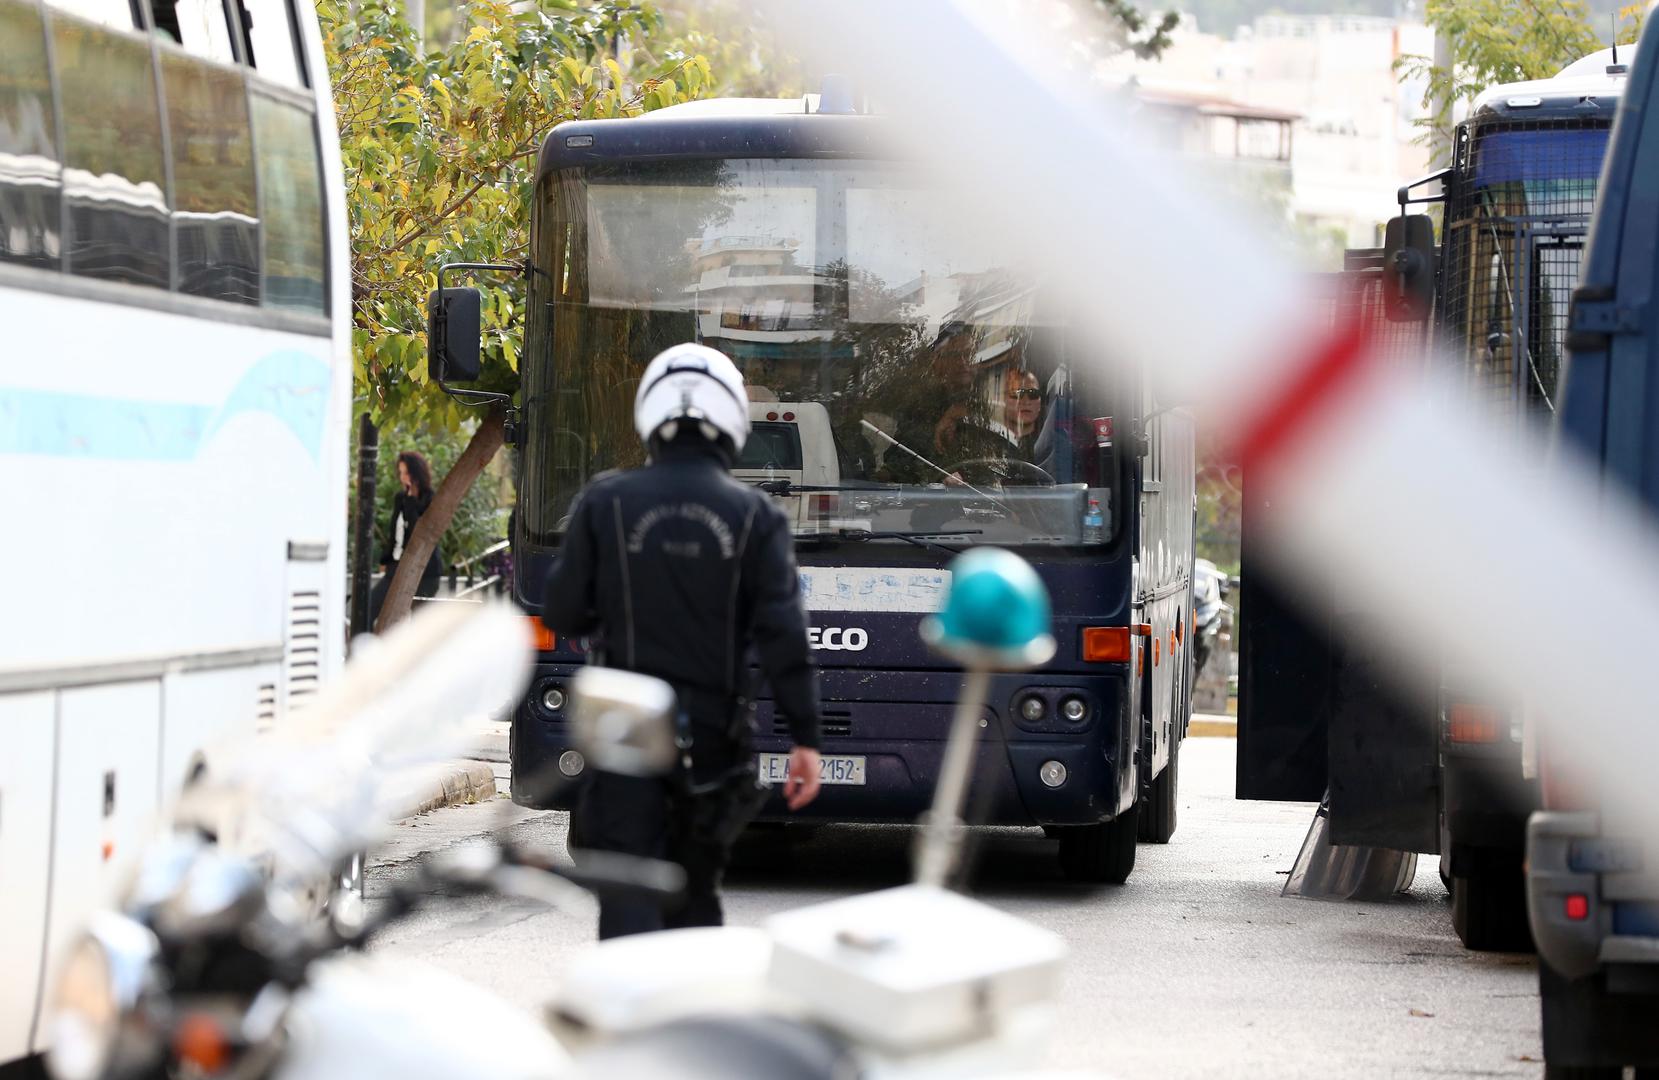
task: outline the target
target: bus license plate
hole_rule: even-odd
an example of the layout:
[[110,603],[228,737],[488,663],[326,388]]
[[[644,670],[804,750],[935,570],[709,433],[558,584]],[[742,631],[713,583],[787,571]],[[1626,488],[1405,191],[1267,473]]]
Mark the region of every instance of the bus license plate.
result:
[[[820,770],[820,783],[826,785],[862,786],[866,784],[866,757],[861,755],[822,755]],[[760,778],[773,784],[782,785],[787,781],[789,755],[777,753],[759,753],[758,758],[758,770]]]

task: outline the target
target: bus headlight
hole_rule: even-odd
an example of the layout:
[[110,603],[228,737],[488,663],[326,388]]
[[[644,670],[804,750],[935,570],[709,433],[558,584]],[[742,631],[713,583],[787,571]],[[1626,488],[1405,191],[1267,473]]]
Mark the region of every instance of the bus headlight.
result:
[[1024,698],[1020,705],[1021,716],[1027,721],[1033,723],[1040,722],[1046,714],[1046,704],[1041,697],[1034,694]]
[[1086,703],[1080,697],[1069,697],[1061,702],[1060,713],[1065,720],[1071,723],[1079,723],[1086,718],[1088,711]]
[[549,712],[558,712],[564,708],[566,701],[565,693],[561,687],[555,685],[544,688],[541,701],[543,708]]
[[107,912],[96,916],[87,934],[71,950],[54,988],[49,1024],[48,1069],[54,1080],[94,1080],[110,1071],[111,1063],[144,1053],[137,1042],[125,1046],[124,1035],[152,978],[159,947],[152,931],[127,917]]

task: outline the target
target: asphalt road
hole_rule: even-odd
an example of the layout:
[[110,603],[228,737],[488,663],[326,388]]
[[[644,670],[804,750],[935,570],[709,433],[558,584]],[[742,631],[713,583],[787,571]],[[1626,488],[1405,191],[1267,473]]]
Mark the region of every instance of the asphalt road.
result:
[[[1134,875],[1126,886],[1087,888],[1064,882],[1055,866],[1054,845],[1037,831],[998,830],[982,836],[974,885],[981,899],[1061,933],[1072,947],[1050,1064],[1124,1077],[1320,1077],[1540,1076],[1536,972],[1531,957],[1465,953],[1450,929],[1448,902],[1431,858],[1422,859],[1411,892],[1389,903],[1329,903],[1279,897],[1311,816],[1311,805],[1236,802],[1231,796],[1235,744],[1229,739],[1191,739],[1183,746],[1180,828],[1168,847],[1141,846]],[[433,962],[486,985],[527,1009],[549,998],[562,958],[592,939],[592,911],[565,914],[496,898],[444,897],[390,931],[380,947]],[[905,881],[911,833],[903,828],[827,827],[798,842],[761,834],[743,842],[727,890],[727,920],[751,925],[782,909]],[[369,871],[370,900],[431,852],[459,843],[489,827],[509,826],[515,837],[564,850],[564,814],[524,814],[502,800],[497,805],[450,808],[404,822]]]

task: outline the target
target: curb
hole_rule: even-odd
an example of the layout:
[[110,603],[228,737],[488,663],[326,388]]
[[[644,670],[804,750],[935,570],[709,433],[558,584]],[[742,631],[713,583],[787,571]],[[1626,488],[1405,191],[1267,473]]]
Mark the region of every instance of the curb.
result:
[[482,761],[458,761],[445,763],[411,775],[391,803],[393,809],[392,820],[400,820],[449,806],[492,800],[497,792],[495,773],[490,763]]
[[1237,721],[1234,717],[1219,715],[1194,713],[1190,719],[1187,732],[1188,736],[1232,738],[1237,738]]
[[509,763],[509,741],[510,723],[502,721],[492,723],[479,732],[474,746],[468,751],[475,760],[499,763]]

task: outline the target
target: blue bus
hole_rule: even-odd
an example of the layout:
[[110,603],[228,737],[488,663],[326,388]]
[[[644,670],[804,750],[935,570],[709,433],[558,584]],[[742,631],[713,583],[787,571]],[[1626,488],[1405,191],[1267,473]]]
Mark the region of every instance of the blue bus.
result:
[[[953,555],[977,543],[1013,548],[1034,564],[1054,599],[1058,655],[1041,671],[997,677],[985,715],[975,788],[979,823],[1042,827],[1057,839],[1061,868],[1072,879],[1121,882],[1131,873],[1137,838],[1166,843],[1175,829],[1177,754],[1190,714],[1195,452],[1191,416],[1156,402],[1136,373],[1100,363],[1047,304],[1041,283],[1014,271],[970,220],[954,219],[917,172],[879,147],[879,116],[827,109],[812,95],[800,100],[705,100],[630,119],[569,122],[552,131],[539,154],[517,444],[514,594],[532,614],[577,492],[596,472],[643,463],[631,411],[640,371],[661,348],[693,339],[726,352],[745,372],[754,431],[735,474],[770,491],[793,522],[825,707],[824,792],[803,817],[826,821],[911,822],[929,805],[961,677],[919,642],[918,622],[941,604]],[[530,777],[582,771],[565,722],[565,686],[592,643],[543,638],[536,676],[511,728],[514,798],[526,806],[564,805]],[[788,729],[757,680],[753,717],[761,774],[780,777]],[[762,816],[785,817],[780,798]]]

